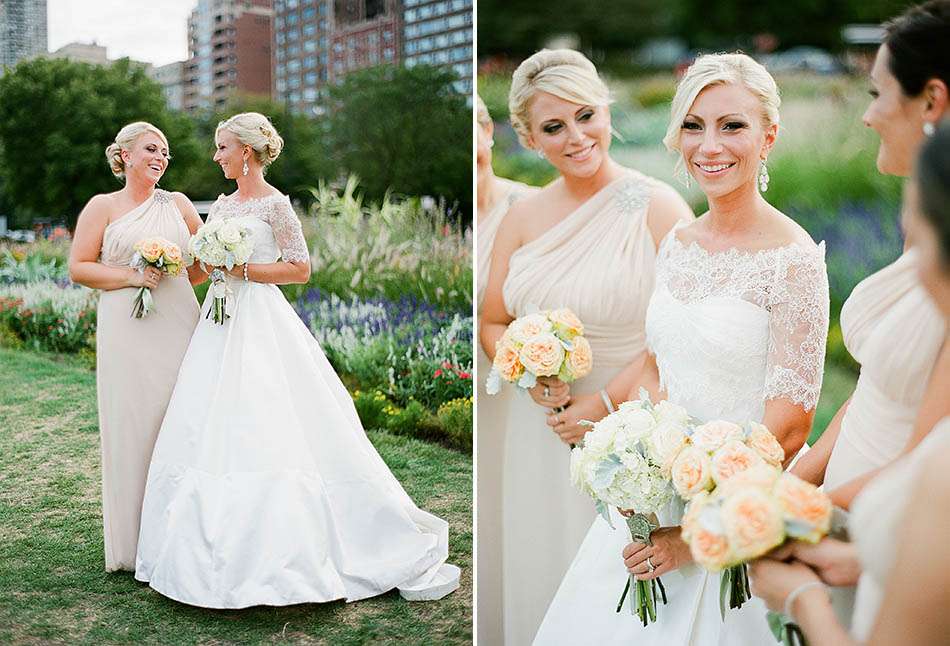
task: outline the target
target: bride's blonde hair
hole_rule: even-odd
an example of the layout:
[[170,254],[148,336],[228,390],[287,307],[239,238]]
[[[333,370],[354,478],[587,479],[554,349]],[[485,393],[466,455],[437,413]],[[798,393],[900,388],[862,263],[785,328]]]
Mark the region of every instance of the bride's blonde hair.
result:
[[248,112],[235,115],[226,120],[219,123],[215,132],[215,138],[222,129],[234,134],[242,145],[250,146],[258,162],[265,168],[278,157],[282,149],[284,142],[270,121],[262,114],[255,112]]
[[[672,101],[670,122],[663,142],[667,149],[674,152],[681,152],[680,143],[683,122],[698,95],[705,89],[713,85],[734,84],[747,88],[759,101],[762,108],[762,122],[765,127],[779,124],[779,108],[781,101],[778,88],[773,78],[766,68],[747,55],[739,53],[731,54],[712,54],[699,57],[688,69],[677,87],[675,95]],[[683,162],[681,157],[677,162],[677,172],[683,172]]]
[[509,109],[511,123],[522,145],[529,149],[530,131],[530,103],[537,92],[546,92],[570,102],[583,105],[606,106],[611,103],[610,93],[592,62],[579,52],[568,49],[547,50],[542,49],[521,63],[513,74],[509,95]]
[[121,155],[122,151],[129,151],[140,137],[147,132],[153,133],[160,137],[166,147],[170,147],[164,133],[151,123],[140,121],[128,124],[122,128],[116,135],[113,143],[105,148],[105,155],[113,174],[121,180],[125,181],[125,163]]

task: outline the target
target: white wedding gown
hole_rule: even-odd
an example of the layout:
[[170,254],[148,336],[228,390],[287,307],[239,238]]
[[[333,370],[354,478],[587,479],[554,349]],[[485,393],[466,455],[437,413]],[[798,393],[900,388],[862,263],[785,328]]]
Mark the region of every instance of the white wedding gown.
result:
[[[203,316],[190,343],[154,449],[144,498],[135,576],[169,598],[201,607],[226,608],[364,599],[397,588],[407,599],[437,599],[458,588],[459,568],[446,564],[449,530],[446,522],[416,507],[369,442],[350,397],[307,328],[275,285],[229,279],[228,310],[231,316],[222,326]],[[213,206],[208,220],[231,218],[252,230],[255,244],[251,264],[308,258],[299,222],[287,198],[280,195],[242,202],[233,197],[221,197]],[[201,311],[208,313],[210,292]]]
[[[657,260],[656,286],[647,311],[646,330],[648,347],[656,357],[662,385],[669,398],[699,419],[762,420],[767,399],[786,398],[811,410],[819,397],[828,321],[828,284],[822,249],[795,244],[753,252],[732,249],[712,254],[695,243],[686,245],[677,238],[678,224],[662,243]],[[620,613],[614,612],[628,576],[620,553],[631,540],[626,526],[614,509],[614,530],[600,517],[594,521],[552,603],[533,643],[541,645],[632,644],[639,646],[764,646],[776,643],[766,623],[766,607],[754,596],[738,610],[728,610],[723,622],[719,607],[719,577],[691,564],[662,576],[669,602],[658,607],[658,621],[644,628],[637,617],[630,614],[629,597]],[[663,526],[679,525],[682,507],[674,503],[659,517]]]

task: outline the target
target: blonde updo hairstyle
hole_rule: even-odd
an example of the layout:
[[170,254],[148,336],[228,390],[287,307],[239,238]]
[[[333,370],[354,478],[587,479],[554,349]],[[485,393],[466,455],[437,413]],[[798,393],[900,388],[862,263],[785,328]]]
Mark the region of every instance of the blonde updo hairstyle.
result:
[[140,137],[147,132],[153,133],[160,137],[167,148],[168,142],[164,134],[155,126],[148,122],[140,121],[128,124],[121,129],[116,135],[113,143],[105,149],[105,154],[111,170],[114,175],[121,180],[125,180],[126,165],[120,154],[124,151],[130,151]]
[[215,138],[220,130],[226,130],[235,135],[241,144],[249,146],[253,151],[255,158],[264,168],[277,159],[282,149],[284,142],[270,121],[262,114],[255,112],[247,112],[235,115],[226,120],[219,123],[215,132]]
[[549,50],[543,49],[522,62],[513,74],[509,97],[509,108],[511,123],[522,145],[530,149],[530,104],[537,92],[545,92],[570,102],[583,105],[608,106],[612,102],[608,88],[599,76],[595,67],[583,54],[574,50],[566,49]]
[[[681,153],[680,142],[683,122],[698,95],[705,89],[713,85],[732,84],[741,85],[750,91],[760,102],[762,109],[762,123],[764,128],[779,124],[779,109],[781,101],[776,83],[766,68],[747,55],[739,53],[731,54],[713,54],[700,56],[688,69],[678,85],[672,102],[669,126],[663,141],[668,150]],[[685,173],[682,157],[677,162],[677,171]]]

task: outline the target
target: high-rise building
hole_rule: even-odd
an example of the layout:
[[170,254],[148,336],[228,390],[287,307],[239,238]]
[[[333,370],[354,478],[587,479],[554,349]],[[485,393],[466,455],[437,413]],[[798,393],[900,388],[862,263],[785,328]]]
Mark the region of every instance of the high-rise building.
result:
[[456,85],[457,91],[463,94],[472,95],[473,19],[473,0],[403,0],[402,32],[404,64],[408,67],[423,64],[451,67],[460,78]]
[[161,85],[165,94],[167,104],[171,109],[178,110],[184,110],[184,79],[185,61],[179,61],[152,68],[149,72],[149,76],[154,80]]
[[334,12],[334,0],[274,0],[274,97],[298,112],[313,113],[317,110],[322,89],[330,79],[330,41],[333,28]]
[[183,102],[185,109],[221,108],[233,93],[257,94],[269,96],[271,92],[271,53],[273,0],[199,0],[189,19],[188,29],[190,57],[185,64]]
[[0,0],[0,76],[4,71],[4,67],[14,65],[21,60],[46,53],[48,48],[47,25],[47,0]]
[[335,9],[331,42],[331,80],[339,80],[352,71],[383,64],[398,64],[401,58],[399,31],[401,11],[398,0],[334,0]]

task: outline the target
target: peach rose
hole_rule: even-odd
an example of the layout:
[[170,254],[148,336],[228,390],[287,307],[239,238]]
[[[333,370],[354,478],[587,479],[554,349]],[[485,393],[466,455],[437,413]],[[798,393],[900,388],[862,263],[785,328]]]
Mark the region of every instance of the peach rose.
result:
[[716,484],[720,485],[734,475],[753,466],[764,463],[763,459],[753,450],[740,441],[731,439],[712,454],[712,477]]
[[762,462],[734,474],[715,490],[725,497],[736,491],[757,488],[770,493],[781,474],[781,468]]
[[542,333],[526,341],[519,352],[519,358],[524,368],[539,377],[548,376],[554,376],[558,374],[565,356],[565,351],[559,339],[553,333]]
[[513,383],[519,380],[524,371],[524,368],[519,359],[519,354],[517,350],[513,345],[499,342],[496,348],[496,354],[494,358],[493,365],[503,380]]
[[711,474],[711,466],[709,458],[704,452],[692,446],[685,446],[673,460],[670,473],[673,485],[679,495],[683,498],[688,500],[699,493],[708,489],[712,483]]
[[758,489],[751,489],[735,492],[724,500],[720,514],[735,560],[743,562],[762,555],[785,540],[785,527],[780,506],[768,493]]
[[741,427],[735,424],[724,421],[711,421],[696,427],[691,438],[692,443],[698,448],[709,453],[713,453],[727,442],[743,438],[743,432]]
[[766,426],[756,423],[751,423],[751,431],[746,441],[747,445],[757,452],[766,462],[775,466],[780,466],[785,458],[784,450],[779,442]]
[[505,334],[509,334],[512,341],[518,344],[524,344],[530,339],[543,333],[550,332],[553,326],[544,314],[537,313],[523,316],[511,322]]
[[547,317],[553,325],[555,330],[566,338],[569,339],[575,336],[583,335],[584,331],[583,324],[570,308],[560,308],[549,312]]
[[690,551],[695,562],[707,570],[715,572],[726,568],[734,558],[732,554],[727,536],[713,532],[703,527],[697,527],[692,533],[689,543]]
[[699,517],[701,512],[712,499],[710,492],[705,490],[698,493],[690,499],[686,506],[684,515],[681,520],[681,535],[684,541],[689,542],[693,533],[700,527],[699,522]]
[[592,352],[590,344],[584,336],[576,336],[572,341],[574,349],[567,354],[567,364],[573,378],[578,379],[588,375],[592,369]]
[[165,246],[164,253],[167,264],[181,264],[183,260],[181,248],[172,243]]
[[140,241],[135,248],[140,252],[142,256],[147,262],[152,263],[156,262],[161,256],[163,252],[163,247],[162,240],[157,238],[151,238]]
[[830,498],[815,486],[791,474],[785,473],[779,479],[774,489],[774,494],[783,512],[789,535],[801,540],[814,543],[827,534],[830,528],[832,513],[832,504]]

